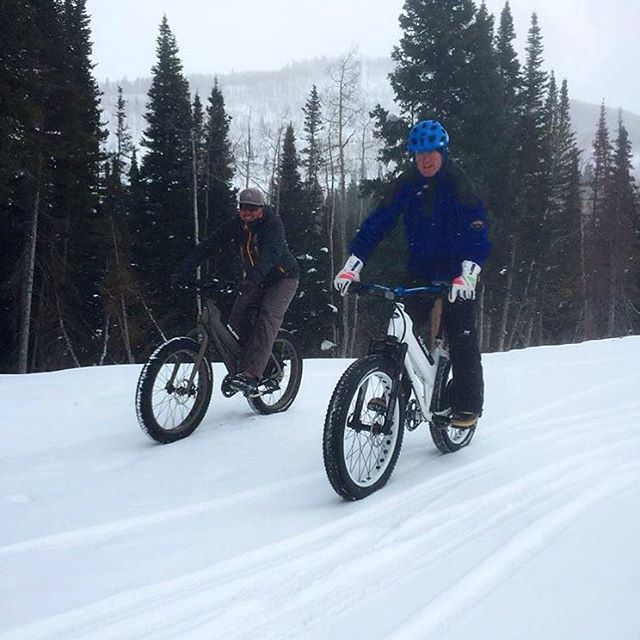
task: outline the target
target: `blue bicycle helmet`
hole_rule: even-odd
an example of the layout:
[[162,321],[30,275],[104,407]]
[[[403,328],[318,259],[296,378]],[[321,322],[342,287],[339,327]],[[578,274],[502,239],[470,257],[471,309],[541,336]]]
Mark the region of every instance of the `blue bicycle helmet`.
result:
[[447,149],[449,142],[449,135],[442,125],[437,120],[425,120],[414,125],[409,134],[407,144],[407,149],[409,153],[424,153],[439,150],[443,151]]

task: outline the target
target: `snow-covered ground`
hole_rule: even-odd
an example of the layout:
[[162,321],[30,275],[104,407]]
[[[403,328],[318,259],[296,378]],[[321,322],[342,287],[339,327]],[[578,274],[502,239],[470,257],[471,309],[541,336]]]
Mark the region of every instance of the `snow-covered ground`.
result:
[[437,453],[424,426],[408,434],[394,474],[385,489],[358,503],[344,503],[333,492],[324,474],[320,444],[327,400],[347,361],[307,360],[301,395],[287,414],[265,417],[252,414],[242,398],[224,400],[217,389],[205,421],[190,438],[166,447],[152,443],[137,427],[133,399],[140,366],[106,367],[0,378],[0,638],[5,639],[286,639],[522,639],[639,640],[640,629],[640,337],[551,347],[485,356],[487,408],[471,446],[447,457]]

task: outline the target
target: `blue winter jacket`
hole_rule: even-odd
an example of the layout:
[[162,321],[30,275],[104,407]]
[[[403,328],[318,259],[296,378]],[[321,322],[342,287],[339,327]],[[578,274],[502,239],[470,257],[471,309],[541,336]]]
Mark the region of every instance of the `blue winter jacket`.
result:
[[490,253],[491,245],[488,239],[488,230],[486,210],[466,176],[450,159],[433,178],[424,178],[415,167],[401,175],[392,184],[387,194],[373,212],[367,217],[350,246],[350,251],[365,263],[376,246],[392,229],[401,216],[403,220],[409,256],[408,269],[412,277],[434,281],[450,281],[461,273],[461,261],[470,260],[482,266]]

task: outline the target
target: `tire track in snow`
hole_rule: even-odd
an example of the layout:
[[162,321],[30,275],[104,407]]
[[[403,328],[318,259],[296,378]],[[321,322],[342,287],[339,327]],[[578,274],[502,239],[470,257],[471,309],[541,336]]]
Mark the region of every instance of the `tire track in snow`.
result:
[[[529,420],[538,416],[543,416],[550,411],[566,405],[571,406],[581,406],[575,401],[584,398],[592,398],[593,394],[610,389],[614,389],[618,392],[615,397],[618,397],[620,384],[640,377],[640,374],[623,376],[594,385],[580,391],[562,397],[554,401],[542,404],[540,407],[510,416],[495,423],[495,427],[501,430],[509,428],[514,424]],[[625,407],[639,408],[638,401],[626,403]],[[609,408],[609,410],[616,409],[621,405],[617,404]]]
[[[281,592],[262,613],[261,619],[276,610],[272,620],[242,636],[230,631],[229,638],[272,638],[298,637],[299,632],[295,629],[290,636],[283,633],[281,628],[271,635],[268,628],[278,620],[290,626],[292,620],[298,620],[298,628],[315,626],[323,621],[329,613],[335,615],[346,608],[344,603],[357,602],[375,592],[382,592],[390,586],[450,555],[455,556],[457,550],[508,521],[518,522],[542,505],[557,499],[570,500],[577,489],[589,495],[591,486],[610,474],[611,461],[580,454],[569,467],[565,466],[561,480],[552,480],[563,465],[557,464],[493,491],[487,499],[475,499],[435,513],[426,508],[416,515],[411,515],[404,526],[398,527],[394,524],[386,527],[386,531],[369,538],[369,544],[362,549],[351,549],[352,557],[336,561],[336,569],[328,573],[322,561],[315,564],[320,577],[312,575],[312,584],[317,584],[319,588],[304,588],[304,580],[308,580],[308,569],[298,584],[290,584],[289,592]],[[640,478],[640,465],[631,465],[632,475],[626,486],[633,486]],[[307,615],[309,610],[314,611],[313,602],[322,602],[322,609],[315,617]],[[321,576],[331,575],[328,586]],[[383,541],[371,546],[371,539]],[[285,603],[277,609],[277,602]],[[611,449],[621,449],[616,444]]]
[[[196,573],[118,595],[15,630],[9,638],[34,640],[42,637],[71,638],[178,638],[202,637],[204,625],[206,637],[285,638],[297,635],[303,627],[318,625],[328,613],[343,610],[350,602],[375,592],[452,552],[469,540],[531,510],[563,497],[589,508],[580,495],[589,495],[597,487],[609,496],[611,487],[638,481],[637,454],[628,469],[620,463],[620,456],[640,441],[637,436],[595,450],[580,452],[493,490],[481,497],[434,511],[428,495],[438,492],[436,486],[424,496],[415,488],[366,507],[358,513],[316,529],[224,561]],[[321,610],[310,604],[322,602]],[[555,512],[551,509],[540,521]]]
[[424,640],[440,633],[463,613],[481,602],[524,565],[543,550],[548,544],[562,535],[577,519],[609,498],[637,484],[640,479],[640,467],[636,467],[582,493],[575,499],[549,512],[513,536],[503,548],[487,557],[449,589],[386,636],[384,640]]
[[315,472],[243,491],[210,501],[191,504],[186,506],[147,514],[49,535],[14,543],[0,547],[0,557],[40,550],[88,544],[123,535],[156,525],[163,524],[204,513],[210,513],[262,498],[303,485],[321,482],[324,474]]
[[[228,508],[246,502],[255,500],[295,488],[300,485],[325,482],[326,478],[324,472],[316,472],[251,489],[218,499],[109,522],[43,536],[10,544],[0,547],[0,557],[29,552],[91,544],[142,530],[146,528]],[[442,489],[458,485],[460,475],[464,481],[484,476],[487,469],[493,470],[493,462],[505,457],[511,457],[516,450],[527,450],[533,443],[543,442],[552,438],[555,444],[575,441],[574,431],[585,431],[585,425],[580,422],[564,430],[561,438],[546,432],[539,426],[540,433],[526,441],[520,441],[499,450],[489,455],[429,479],[428,482],[437,481]],[[397,468],[395,475],[405,477],[424,467],[424,459],[422,457],[411,465]],[[605,414],[608,419],[615,420],[610,410]],[[557,421],[545,422],[544,427]],[[622,416],[623,410],[617,409]],[[628,411],[623,414],[628,418]],[[584,417],[592,416],[589,412]]]

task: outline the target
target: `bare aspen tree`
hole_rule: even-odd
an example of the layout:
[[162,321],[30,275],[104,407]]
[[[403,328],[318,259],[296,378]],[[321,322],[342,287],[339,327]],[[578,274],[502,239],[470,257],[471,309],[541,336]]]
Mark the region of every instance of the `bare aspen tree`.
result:
[[[336,163],[339,200],[337,208],[334,212],[334,222],[337,229],[338,263],[342,263],[346,258],[346,227],[347,215],[346,208],[347,147],[356,133],[355,123],[361,109],[358,99],[360,92],[361,63],[356,49],[352,48],[337,61],[328,71],[330,85],[328,93],[327,108],[332,165]],[[350,354],[350,329],[352,325],[349,298],[345,297],[343,301],[341,356],[346,357]],[[332,200],[336,200],[334,193]]]
[[[367,178],[367,155],[374,145],[371,136],[371,120],[366,110],[364,103],[361,103],[358,120],[359,138],[359,181],[361,185]],[[353,355],[356,344],[356,339],[358,324],[359,298],[354,297],[352,307],[352,319],[350,333],[347,348],[350,354]],[[365,199],[360,197],[357,217],[356,222],[356,228],[360,227],[367,212],[365,210]]]

